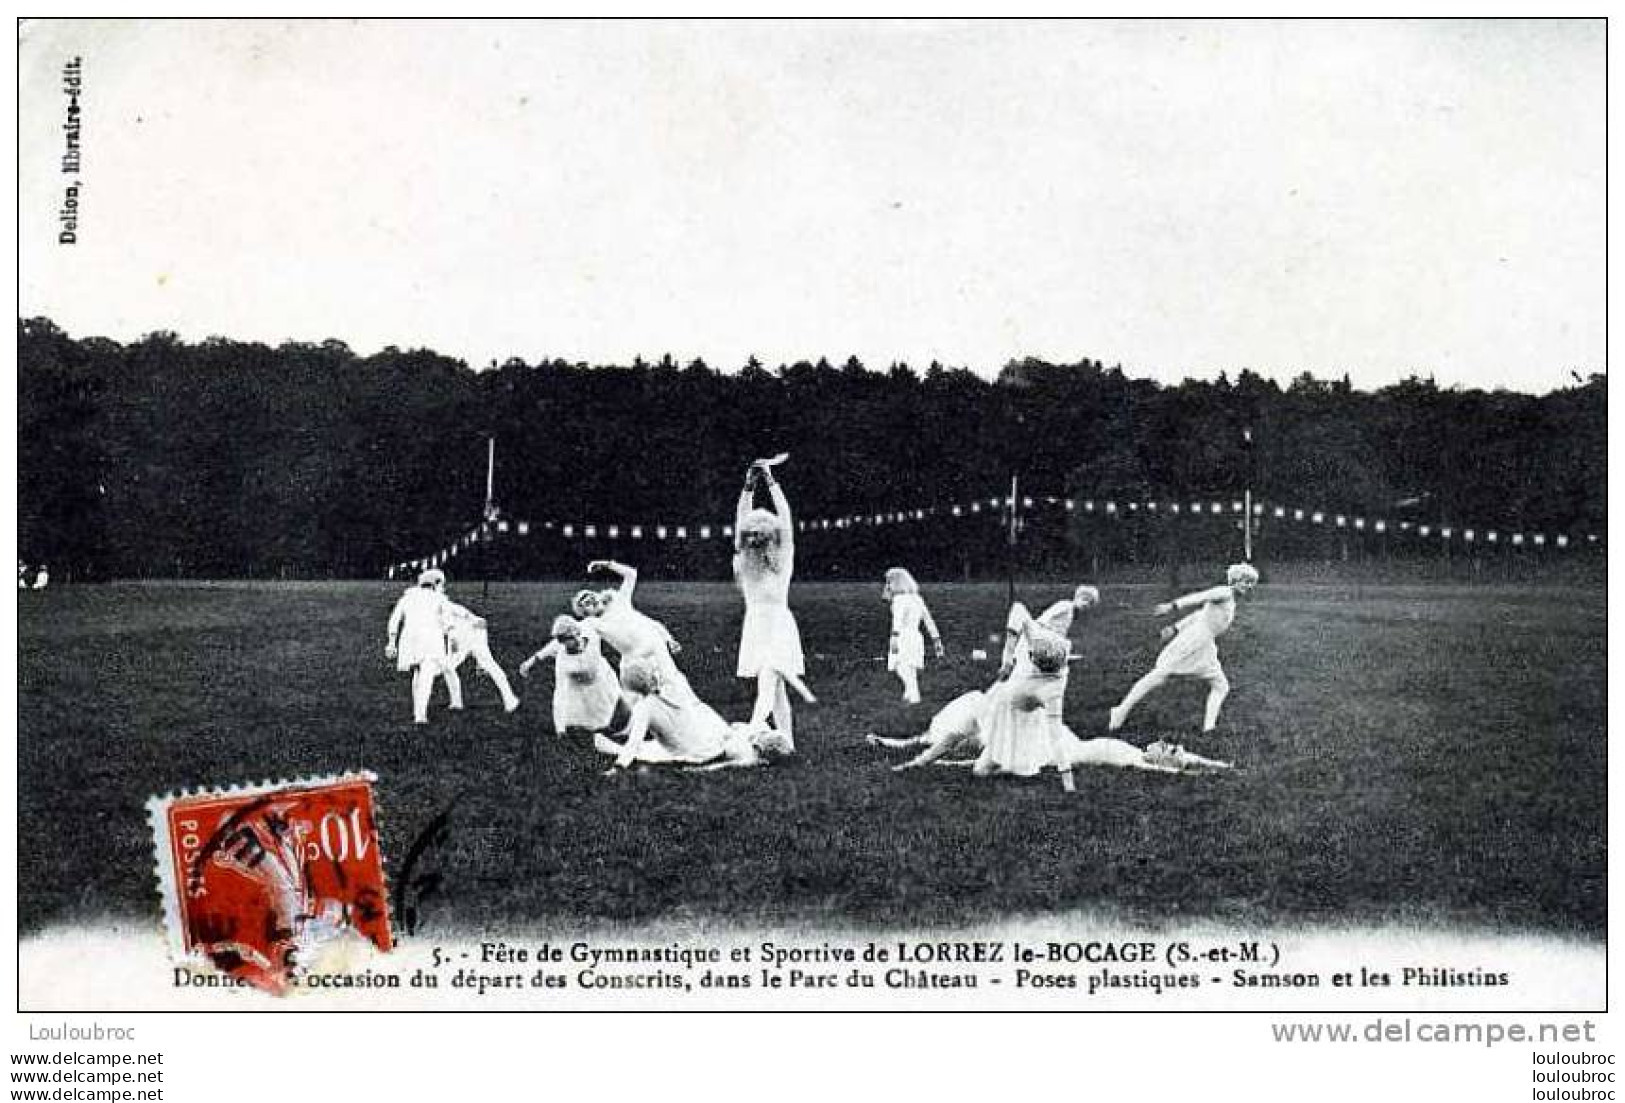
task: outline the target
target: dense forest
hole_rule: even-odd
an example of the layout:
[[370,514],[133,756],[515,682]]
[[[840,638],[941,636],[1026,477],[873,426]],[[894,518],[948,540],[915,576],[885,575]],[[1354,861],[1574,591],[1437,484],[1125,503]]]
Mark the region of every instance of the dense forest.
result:
[[[74,577],[378,577],[388,563],[443,546],[481,518],[488,437],[497,441],[496,499],[506,517],[688,522],[729,518],[744,465],[754,456],[790,451],[784,479],[803,518],[929,506],[1002,494],[1017,473],[1025,495],[1134,499],[1236,498],[1247,484],[1261,500],[1426,522],[1572,534],[1604,533],[1606,508],[1606,379],[1599,374],[1544,396],[1440,387],[1420,377],[1370,393],[1304,373],[1284,387],[1249,371],[1166,387],[1088,358],[1073,364],[1013,361],[993,381],[961,368],[818,361],[775,366],[636,361],[627,367],[513,360],[481,371],[431,351],[388,349],[363,358],[341,343],[264,345],[214,338],[193,345],[161,332],[130,344],[69,336],[43,318],[18,323],[19,542],[22,556]],[[1059,543],[1087,544],[1092,538],[1081,516],[1050,534]],[[548,571],[553,560],[540,551],[528,564],[508,557],[507,570]],[[1140,539],[1135,554],[1169,555],[1169,539]],[[726,573],[726,555],[706,553],[704,571]],[[991,555],[1000,542],[997,525],[977,532]]]

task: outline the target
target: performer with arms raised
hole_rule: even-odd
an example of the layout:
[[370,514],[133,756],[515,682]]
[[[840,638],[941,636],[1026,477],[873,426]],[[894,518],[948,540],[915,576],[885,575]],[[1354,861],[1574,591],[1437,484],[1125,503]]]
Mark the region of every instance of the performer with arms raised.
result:
[[[794,564],[794,524],[788,500],[772,474],[772,468],[788,457],[782,455],[769,460],[756,460],[749,466],[736,510],[734,572],[746,604],[737,664],[738,677],[757,679],[757,693],[749,724],[753,729],[764,725],[771,714],[774,726],[793,747],[793,712],[787,688],[793,688],[809,701],[815,700],[801,680],[805,667],[799,629],[787,602]],[[753,507],[756,487],[765,482],[774,508],[770,511]]]

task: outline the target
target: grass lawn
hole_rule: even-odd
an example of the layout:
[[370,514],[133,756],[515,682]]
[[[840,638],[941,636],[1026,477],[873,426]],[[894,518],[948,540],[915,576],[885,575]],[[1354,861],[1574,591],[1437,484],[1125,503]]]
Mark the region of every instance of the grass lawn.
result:
[[[1055,778],[983,780],[946,768],[895,776],[886,768],[902,756],[866,747],[863,733],[913,734],[952,696],[990,681],[995,667],[969,658],[1003,622],[1003,586],[926,586],[951,654],[925,671],[926,704],[908,711],[882,661],[888,619],[876,585],[801,584],[792,592],[820,705],[798,708],[799,760],[769,770],[600,777],[601,757],[550,732],[551,673],[540,669],[516,715],[503,715],[494,689],[464,667],[468,712],[447,714],[441,689],[429,729],[409,725],[408,681],[381,655],[396,584],[103,585],[20,594],[19,919],[23,934],[76,918],[158,915],[145,798],[163,791],[368,768],[377,774],[383,849],[398,879],[407,853],[443,813],[446,827],[414,866],[409,903],[424,933],[670,916],[920,925],[1089,908],[1144,922],[1208,918],[1239,925],[1277,921],[1430,921],[1603,936],[1606,925],[1606,648],[1602,590],[1519,587],[1260,587],[1219,646],[1234,688],[1216,737],[1198,736],[1203,687],[1179,683],[1150,698],[1124,733],[1138,744],[1166,735],[1246,768],[1232,776],[1174,777],[1104,769],[1081,770],[1077,794],[1063,794]],[[1103,733],[1106,710],[1150,664],[1158,647],[1149,606],[1167,594],[1151,587],[1107,587],[1104,606],[1081,620],[1066,715],[1081,737]],[[638,602],[686,644],[679,661],[702,696],[733,720],[748,713],[752,686],[731,676],[742,603],[727,585],[642,583]],[[490,617],[496,654],[512,674],[575,587],[549,584],[454,585],[451,595]],[[1063,587],[1024,586],[1018,596],[1036,608],[1065,595]]]

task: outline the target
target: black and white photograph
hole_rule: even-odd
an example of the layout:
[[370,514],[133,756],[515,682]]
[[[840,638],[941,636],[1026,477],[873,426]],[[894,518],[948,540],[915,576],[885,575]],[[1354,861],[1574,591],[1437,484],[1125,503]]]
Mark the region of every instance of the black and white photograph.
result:
[[15,854],[17,1010],[57,1025],[150,1011],[991,1011],[1256,1013],[1286,1043],[1323,1022],[1514,1024],[1515,1098],[1530,1099],[1529,1053],[1603,1053],[1557,1025],[1607,1010],[1607,21],[1572,19],[771,20],[22,20],[19,32]]

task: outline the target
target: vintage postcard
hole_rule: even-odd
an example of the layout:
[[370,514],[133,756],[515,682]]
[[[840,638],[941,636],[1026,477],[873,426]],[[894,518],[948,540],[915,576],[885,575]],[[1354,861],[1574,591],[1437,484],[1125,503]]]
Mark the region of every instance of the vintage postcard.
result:
[[40,20],[19,24],[17,996],[20,1011],[970,1010],[1135,1011],[1563,1015],[1607,1007],[1606,24],[1601,20],[892,21]]

